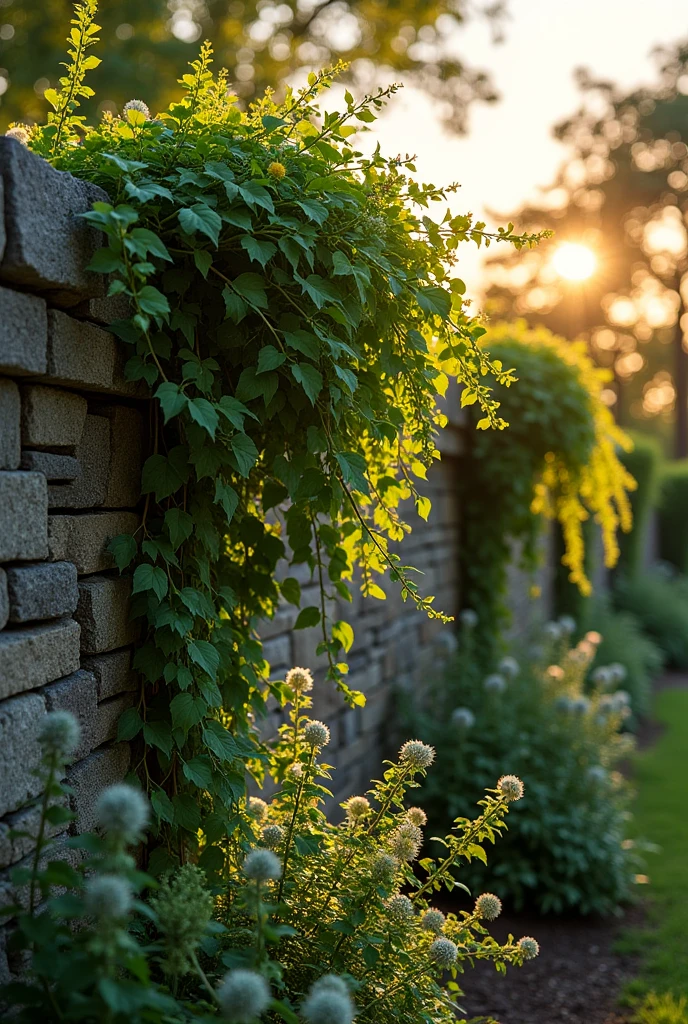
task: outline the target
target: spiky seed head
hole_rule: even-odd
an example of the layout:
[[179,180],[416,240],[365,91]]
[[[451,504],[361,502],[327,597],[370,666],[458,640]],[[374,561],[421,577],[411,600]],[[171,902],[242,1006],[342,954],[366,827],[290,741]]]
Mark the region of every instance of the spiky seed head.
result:
[[399,825],[390,835],[390,849],[394,857],[399,861],[413,861],[418,857],[422,842],[422,831],[407,820]]
[[301,1007],[301,1013],[307,1024],[351,1024],[354,1018],[355,1010],[348,992],[343,992],[332,985],[320,986],[316,983],[311,989]]
[[564,633],[564,632],[560,623],[556,621],[549,621],[543,627],[543,633],[548,639],[555,642],[561,639]]
[[516,658],[508,655],[501,659],[498,665],[499,672],[508,679],[515,679],[518,675],[520,671],[520,665]]
[[450,721],[462,731],[466,731],[472,728],[475,723],[475,715],[468,707],[458,707],[453,710]]
[[352,796],[346,802],[344,806],[347,817],[350,823],[356,822],[366,815],[370,809],[370,804],[366,797],[360,796]]
[[371,873],[373,881],[377,884],[389,884],[392,880],[400,864],[395,857],[384,851],[379,851],[372,863]]
[[394,923],[403,924],[410,922],[415,916],[415,910],[411,901],[407,896],[400,894],[393,896],[386,902],[386,906],[389,917]]
[[581,715],[586,714],[590,708],[590,699],[582,695],[572,699],[570,703],[570,709],[573,713]]
[[504,775],[498,781],[497,787],[507,802],[514,802],[520,800],[524,794],[524,787],[522,781],[516,775]]
[[445,937],[439,937],[433,941],[430,947],[429,954],[431,961],[441,968],[448,968],[455,964],[458,957],[458,949],[455,943]]
[[434,908],[429,908],[423,915],[421,919],[421,926],[426,930],[436,935],[440,936],[445,926],[446,920],[445,916],[441,911]]
[[286,174],[286,167],[280,161],[272,161],[268,167],[268,175],[276,180],[280,180],[284,178]]
[[427,814],[421,807],[410,807],[406,813],[406,817],[411,824],[419,828],[427,824]]
[[287,672],[285,683],[297,694],[303,694],[312,690],[314,684],[312,675],[309,669],[300,667],[294,667]]
[[270,990],[265,979],[256,972],[241,968],[236,968],[228,972],[223,979],[217,992],[223,1018],[234,1024],[253,1024],[267,1009],[271,1000]]
[[539,944],[535,938],[528,936],[524,936],[518,940],[517,945],[524,955],[524,959],[529,960],[536,958],[539,954],[540,950]]
[[138,840],[147,823],[149,814],[149,804],[142,791],[126,784],[122,783],[109,786],[101,795],[96,806],[96,817],[101,827],[113,838],[124,843],[131,843]]
[[143,100],[133,99],[126,102],[122,108],[122,112],[125,116],[130,111],[135,111],[143,114],[146,121],[151,120],[151,113],[149,107]]
[[470,630],[474,628],[478,625],[479,619],[478,614],[472,609],[468,608],[461,611],[459,615],[459,621],[464,627]]
[[603,687],[609,686],[612,680],[612,674],[608,666],[600,666],[592,672],[590,677],[592,682],[597,685]]
[[43,720],[39,734],[39,741],[45,755],[52,755],[59,760],[67,760],[78,745],[80,737],[80,726],[75,716],[69,711],[59,710],[47,714]]
[[337,975],[333,974],[326,974],[317,980],[311,987],[310,992],[315,992],[328,990],[337,992],[343,995],[349,995],[349,990],[343,979]]
[[267,819],[269,809],[267,803],[261,798],[254,796],[250,796],[247,801],[247,810],[250,816],[262,823]]
[[404,743],[399,752],[399,759],[402,764],[410,766],[415,770],[420,770],[428,768],[434,760],[435,756],[435,751],[433,747],[418,740],[409,740]]
[[306,725],[304,729],[304,742],[315,749],[321,749],[329,743],[330,739],[330,729],[323,723],[316,720],[311,720]]
[[502,910],[502,905],[501,901],[496,895],[489,893],[483,893],[477,899],[475,905],[475,911],[478,917],[491,921],[495,920],[500,914]]
[[611,675],[611,682],[613,685],[617,685],[625,681],[628,675],[627,668],[619,662],[609,663],[608,669]]
[[111,874],[93,875],[86,883],[84,899],[87,912],[101,922],[108,921],[122,921],[130,911],[132,903],[132,892],[129,883],[120,876]]
[[279,848],[284,840],[285,832],[283,828],[277,824],[269,824],[262,829],[262,840],[265,847],[269,850],[275,850]]
[[483,685],[486,692],[494,694],[501,694],[507,689],[507,682],[503,675],[499,673],[493,673],[484,678]]
[[245,877],[253,881],[262,882],[280,878],[282,869],[280,860],[271,850],[263,848],[255,848],[248,853],[243,863],[242,870]]
[[571,636],[576,630],[576,621],[572,616],[566,615],[559,616],[558,622],[564,635],[567,636]]
[[9,138],[13,138],[25,146],[27,146],[30,138],[30,134],[26,127],[20,124],[13,126],[6,131],[5,136]]

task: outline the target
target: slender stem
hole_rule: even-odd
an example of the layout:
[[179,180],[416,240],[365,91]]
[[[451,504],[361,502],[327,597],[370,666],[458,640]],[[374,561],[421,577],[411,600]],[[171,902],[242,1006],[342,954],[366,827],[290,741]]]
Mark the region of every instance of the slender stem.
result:
[[41,802],[41,811],[39,827],[33,859],[31,876],[30,891],[29,912],[32,917],[35,911],[37,876],[41,854],[44,848],[46,817],[50,799],[50,792],[53,786],[57,763],[57,756],[53,753],[50,761],[48,774]]
[[292,840],[296,822],[300,801],[305,783],[310,773],[312,767],[314,755],[314,748],[312,747],[310,753],[309,761],[306,770],[300,779],[296,794],[292,816],[289,825],[286,839],[282,873],[279,885],[277,899],[278,904],[281,903],[282,899],[288,863],[291,851]]
[[203,986],[209,994],[216,1005],[219,1005],[219,998],[216,992],[210,983],[205,973],[201,967],[195,951],[191,951],[190,958],[194,968]]
[[427,972],[427,967],[425,966],[410,976],[400,979],[397,983],[386,989],[382,994],[378,996],[369,1003],[360,1011],[360,1015],[365,1015],[372,1007],[383,999],[387,999],[392,994],[404,986],[408,985]]

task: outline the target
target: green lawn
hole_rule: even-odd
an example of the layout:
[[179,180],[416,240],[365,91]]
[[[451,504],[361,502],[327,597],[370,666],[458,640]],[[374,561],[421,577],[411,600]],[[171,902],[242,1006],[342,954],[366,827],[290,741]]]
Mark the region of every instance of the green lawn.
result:
[[638,790],[634,828],[637,835],[660,846],[659,852],[647,855],[647,870],[651,882],[646,888],[650,903],[648,924],[651,930],[635,936],[635,944],[644,957],[640,977],[629,987],[629,994],[641,995],[650,990],[688,996],[688,689],[666,689],[657,696],[654,709],[655,717],[667,727],[658,742],[635,758],[635,780]]

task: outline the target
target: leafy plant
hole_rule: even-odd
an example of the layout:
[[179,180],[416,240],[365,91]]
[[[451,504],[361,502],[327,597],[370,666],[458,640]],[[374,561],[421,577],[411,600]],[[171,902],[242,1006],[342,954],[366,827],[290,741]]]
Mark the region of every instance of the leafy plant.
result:
[[615,605],[620,609],[633,614],[647,635],[657,646],[664,656],[665,663],[673,667],[683,669],[688,668],[688,584],[684,577],[675,576],[669,571],[657,569],[652,572],[619,581],[614,591],[613,598]]
[[688,573],[688,532],[684,511],[688,502],[688,460],[684,459],[667,463],[662,467],[659,484],[660,490],[658,508],[660,553],[662,558],[674,566],[679,572]]
[[[538,955],[538,942],[529,937],[499,945],[482,923],[497,918],[502,906],[494,895],[482,894],[471,911],[445,915],[429,905],[434,896],[459,884],[453,874],[462,861],[484,856],[483,844],[500,837],[509,805],[523,797],[523,784],[514,776],[505,776],[482,798],[477,819],[457,818],[438,859],[424,858],[415,866],[422,841],[423,810],[404,803],[436,756],[433,748],[417,740],[408,741],[367,796],[353,796],[344,805],[345,821],[334,826],[322,811],[331,769],[320,757],[330,738],[326,726],[307,717],[311,680],[307,670],[294,669],[282,693],[291,721],[271,750],[269,768],[277,789],[270,805],[255,796],[241,805],[242,827],[227,842],[225,873],[211,896],[200,869],[188,864],[160,884],[135,869],[128,847],[140,840],[149,807],[141,791],[120,784],[101,794],[96,812],[103,835],[84,835],[66,845],[87,855],[77,868],[57,859],[15,872],[15,882],[40,890],[45,904],[9,907],[4,913],[19,915],[12,948],[32,954],[26,977],[0,988],[0,998],[19,1021],[180,1022],[221,1018],[243,1024],[263,1019],[291,1024],[351,1024],[354,1014],[360,1022],[420,1021],[457,1023],[458,972],[478,960],[491,960],[500,971]],[[40,839],[59,806],[52,801],[63,794],[55,779],[78,738],[77,723],[67,712],[47,716],[43,732],[46,795],[42,809],[38,849],[47,857],[50,850]],[[154,890],[147,903],[136,897],[144,889]]]
[[637,488],[630,497],[633,519],[633,528],[629,533],[619,538],[620,551],[619,572],[625,575],[632,576],[642,570],[648,529],[658,499],[661,455],[659,447],[653,438],[636,432],[631,435],[633,442],[633,450],[621,453],[621,460],[637,484]]
[[632,726],[648,713],[653,682],[662,670],[663,659],[662,652],[654,641],[647,636],[638,618],[629,612],[616,610],[607,598],[597,600],[591,609],[590,620],[602,636],[593,665],[593,672],[600,668],[604,669],[611,665],[621,665],[625,674],[619,681],[630,697],[630,706],[633,716],[627,720],[627,727]]
[[[83,90],[81,61],[75,57],[65,85],[47,125],[30,128],[28,145],[55,165],[103,186],[113,201],[98,204],[85,216],[108,240],[90,266],[109,279],[109,295],[127,304],[131,313],[110,326],[130,351],[126,375],[151,391],[152,452],[143,469],[144,519],[136,535],[116,537],[110,546],[120,571],[133,571],[134,614],[147,620],[147,635],[134,660],[145,682],[137,704],[120,720],[119,739],[139,742],[136,768],[150,793],[160,845],[150,869],[159,872],[202,844],[201,867],[212,873],[224,861],[220,840],[240,827],[246,769],[260,779],[265,769],[254,723],[280,685],[271,682],[256,630],[282,598],[300,609],[294,628],[318,627],[330,678],[353,705],[365,700],[346,685],[346,654],[354,640],[352,627],[335,615],[335,599],[350,600],[349,580],[358,566],[364,595],[384,599],[384,573],[427,615],[447,619],[418,588],[413,572],[389,546],[409,532],[398,506],[410,498],[424,518],[431,509],[418,484],[439,454],[434,440],[445,419],[437,406],[451,379],[463,383],[463,401],[481,407],[480,429],[505,427],[486,376],[508,385],[515,377],[478,344],[485,329],[466,312],[463,283],[451,273],[459,243],[505,240],[521,247],[538,239],[514,235],[511,226],[491,236],[469,217],[427,213],[448,191],[414,182],[411,159],[364,157],[351,142],[372,121],[395,86],[357,102],[346,92],[344,111],[320,112],[315,97],[329,86],[335,70],[310,75],[307,86],[276,104],[270,94],[242,112],[227,87],[227,72],[211,73],[211,49],[207,42],[181,81],[183,97],[154,118],[139,99],[94,127],[84,125],[72,112]],[[309,567],[318,587],[316,600],[301,607],[301,589],[294,575],[278,581],[275,566],[283,558]],[[78,56],[94,36],[95,2],[77,5],[72,44]]]
[[409,711],[417,728],[437,747],[439,768],[428,780],[424,805],[433,824],[445,817],[465,814],[486,779],[507,769],[516,771],[523,780],[529,798],[516,806],[509,820],[509,830],[488,860],[477,856],[461,877],[473,891],[486,886],[517,908],[536,906],[541,912],[611,913],[630,895],[638,857],[626,837],[630,789],[614,766],[632,747],[632,739],[620,729],[630,712],[627,693],[614,690],[619,684],[618,674],[585,682],[600,635],[590,633],[572,649],[568,638],[576,625],[566,619],[546,625],[529,653],[504,656],[480,682],[465,677],[466,652],[461,644],[453,667]]
[[688,1000],[684,997],[676,998],[670,993],[660,994],[650,993],[636,1010],[632,1018],[633,1024],[688,1024]]

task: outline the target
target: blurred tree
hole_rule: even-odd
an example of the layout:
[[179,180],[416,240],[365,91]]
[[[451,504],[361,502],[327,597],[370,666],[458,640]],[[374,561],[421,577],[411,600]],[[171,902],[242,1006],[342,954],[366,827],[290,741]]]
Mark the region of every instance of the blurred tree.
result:
[[[555,238],[536,249],[513,258],[497,258],[489,262],[488,309],[501,316],[519,315],[569,337],[584,333],[598,362],[612,368],[617,382],[606,394],[620,421],[651,420],[666,434],[673,421],[675,455],[688,455],[688,356],[686,352],[688,281],[688,41],[656,51],[658,79],[654,86],[625,93],[609,82],[592,80],[585,72],[577,72],[585,100],[578,113],[554,129],[556,134],[571,150],[554,183],[542,192],[541,199],[508,216],[523,230],[555,229]],[[594,272],[584,281],[561,273],[561,243],[584,245],[595,254]]]
[[[486,73],[466,66],[456,55],[456,32],[470,16],[489,17],[498,40],[506,0],[251,0],[100,0],[98,18],[108,57],[89,79],[102,109],[118,109],[131,97],[144,99],[153,110],[164,108],[171,98],[169,90],[184,63],[196,55],[198,41],[206,37],[213,43],[217,65],[228,67],[233,89],[246,100],[300,71],[318,69],[340,60],[351,62],[348,81],[365,90],[396,77],[429,93],[440,102],[440,113],[455,130],[464,130],[467,105],[473,100],[491,101],[497,98]],[[0,116],[3,126],[13,120],[37,120],[44,116],[43,91],[56,82],[72,9],[72,0],[0,0]]]

